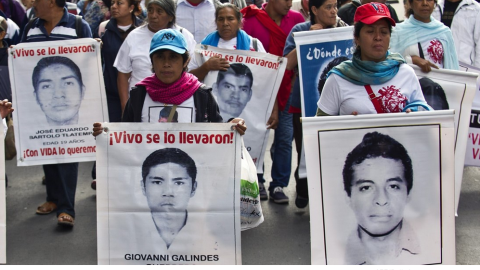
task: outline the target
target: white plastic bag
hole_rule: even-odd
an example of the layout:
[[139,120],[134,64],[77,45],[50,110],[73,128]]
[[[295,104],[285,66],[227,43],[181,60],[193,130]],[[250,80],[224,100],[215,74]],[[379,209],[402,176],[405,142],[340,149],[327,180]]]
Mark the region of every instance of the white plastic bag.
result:
[[241,231],[257,227],[259,225],[264,221],[264,219],[260,202],[260,197],[258,184],[257,171],[256,167],[250,155],[246,149],[242,137],[242,143],[241,147],[242,149],[241,172],[240,206],[241,210]]

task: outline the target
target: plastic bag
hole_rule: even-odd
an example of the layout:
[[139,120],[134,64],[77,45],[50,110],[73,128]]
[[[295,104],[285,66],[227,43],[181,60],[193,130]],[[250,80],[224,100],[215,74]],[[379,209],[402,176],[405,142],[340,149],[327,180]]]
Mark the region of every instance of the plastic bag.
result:
[[249,229],[254,228],[261,224],[264,220],[263,214],[260,202],[260,197],[258,184],[257,171],[256,167],[250,155],[244,145],[243,138],[242,139],[241,181],[240,197],[241,203],[240,202],[241,216],[241,231]]

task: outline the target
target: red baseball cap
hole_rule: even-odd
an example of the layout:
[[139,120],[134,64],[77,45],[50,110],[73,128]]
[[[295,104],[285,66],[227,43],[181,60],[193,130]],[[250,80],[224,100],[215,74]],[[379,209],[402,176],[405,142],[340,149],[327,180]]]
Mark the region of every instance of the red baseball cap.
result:
[[396,24],[394,20],[391,17],[388,7],[384,4],[376,2],[371,2],[358,7],[354,16],[354,22],[361,22],[367,24],[372,24],[381,19],[385,18],[389,21],[392,26],[395,26]]

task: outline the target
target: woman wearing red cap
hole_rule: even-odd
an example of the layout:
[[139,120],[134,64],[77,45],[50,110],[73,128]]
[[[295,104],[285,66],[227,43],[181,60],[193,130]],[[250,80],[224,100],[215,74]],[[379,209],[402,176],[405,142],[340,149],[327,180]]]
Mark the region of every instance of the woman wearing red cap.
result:
[[354,39],[356,47],[352,60],[346,61],[337,66],[330,71],[321,96],[318,102],[317,116],[336,115],[387,113],[402,112],[411,102],[426,104],[417,78],[412,68],[406,64],[402,56],[397,53],[390,53],[388,50],[392,28],[395,24],[388,9],[384,4],[372,2],[359,7],[355,14]]

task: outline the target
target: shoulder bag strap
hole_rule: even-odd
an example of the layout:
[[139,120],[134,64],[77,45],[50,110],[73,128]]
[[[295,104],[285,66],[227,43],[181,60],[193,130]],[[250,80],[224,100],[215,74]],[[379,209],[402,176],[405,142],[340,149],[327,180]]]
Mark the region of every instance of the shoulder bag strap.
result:
[[366,85],[364,86],[368,94],[370,99],[374,106],[377,113],[385,113],[385,112],[382,107],[380,103],[380,101],[373,91],[370,85]]

